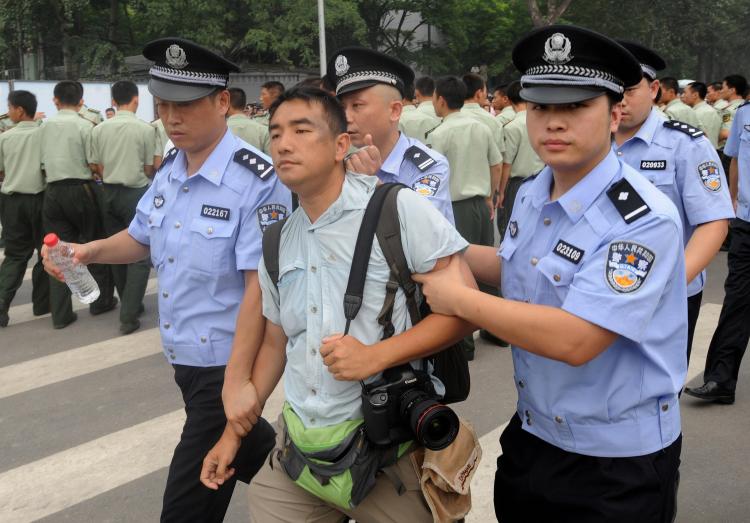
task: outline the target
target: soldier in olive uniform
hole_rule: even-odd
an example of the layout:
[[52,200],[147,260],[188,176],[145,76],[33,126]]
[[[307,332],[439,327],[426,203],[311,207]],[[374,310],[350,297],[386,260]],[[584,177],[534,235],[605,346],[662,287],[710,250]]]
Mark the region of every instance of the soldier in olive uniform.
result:
[[[41,153],[48,184],[43,205],[43,224],[45,232],[54,232],[64,241],[77,243],[90,241],[104,237],[104,231],[92,173],[96,168],[92,166],[91,135],[93,124],[78,113],[82,92],[75,81],[61,81],[54,87],[54,101],[59,113],[48,119],[41,129]],[[72,309],[70,289],[64,283],[50,279],[50,306],[54,328],[63,328],[76,320],[77,316]],[[91,265],[89,269],[99,285],[100,297],[90,305],[90,312],[95,315],[111,310],[116,306],[109,267],[104,265]]]
[[485,81],[477,74],[470,73],[463,76],[462,79],[466,87],[467,93],[461,111],[471,116],[485,125],[491,133],[500,153],[504,152],[503,127],[501,122],[494,117],[487,111],[482,108],[487,100],[487,89]]
[[269,120],[268,110],[273,103],[285,90],[284,86],[281,82],[275,81],[268,81],[262,85],[259,98],[263,110],[263,114],[253,117],[256,122],[268,127]]
[[154,169],[158,170],[161,164],[163,158],[166,153],[165,149],[166,149],[169,138],[167,134],[163,123],[159,117],[151,122],[151,126],[155,129],[154,165]]
[[[8,98],[9,113],[15,126],[0,136],[0,176],[4,179],[0,196],[0,213],[4,225],[6,242],[5,257],[0,268],[0,327],[6,327],[9,321],[8,310],[13,297],[22,283],[27,263],[35,251],[40,252],[43,238],[42,219],[42,207],[45,185],[44,174],[41,168],[40,143],[40,128],[33,120],[37,105],[36,97],[31,92],[18,90],[11,93]],[[32,270],[32,299],[34,316],[49,313],[49,279],[44,273],[40,255]]]
[[[135,215],[136,206],[147,189],[154,172],[153,164],[155,153],[155,130],[150,124],[135,117],[139,102],[137,85],[130,81],[118,81],[111,86],[112,101],[117,108],[116,116],[97,125],[92,131],[92,154],[91,163],[95,164],[103,182],[103,194],[102,209],[104,217],[105,232],[109,237],[127,228]],[[141,326],[138,317],[144,310],[143,301],[150,270],[150,263],[145,259],[126,265],[115,265],[111,267],[114,283],[121,300],[120,317],[120,333],[131,334]]]
[[699,127],[700,123],[694,111],[681,100],[678,93],[679,89],[677,80],[672,77],[665,77],[660,79],[661,94],[661,102],[665,104],[664,111],[665,115],[671,120],[679,121],[687,124],[693,127]]
[[415,96],[417,103],[417,110],[426,114],[434,118],[438,118],[435,112],[433,104],[433,96],[435,83],[431,77],[427,76],[419,77],[415,82]]
[[245,92],[239,88],[234,87],[229,89],[230,97],[230,107],[228,111],[227,125],[229,129],[233,134],[264,153],[269,154],[270,148],[270,141],[268,127],[248,117],[244,114],[244,110],[247,104]]
[[493,93],[492,106],[496,114],[496,118],[504,128],[515,116],[513,105],[507,93],[509,85],[502,85],[495,88]]
[[[435,116],[430,115],[428,111],[424,110],[419,110],[419,108],[413,104],[404,102],[402,112],[399,121],[399,130],[408,136],[419,140],[424,141],[428,132],[429,132],[440,124],[440,119]],[[413,99],[416,96],[414,86],[407,86],[408,93],[404,98],[405,102],[409,98]]]
[[748,82],[744,76],[733,74],[724,78],[720,95],[722,99],[727,105],[721,109],[722,123],[719,138],[719,149],[723,150],[724,146],[729,135],[733,120],[737,110],[744,102],[744,97],[748,89]]
[[684,100],[686,104],[692,107],[700,123],[699,127],[704,133],[711,143],[714,149],[718,149],[718,141],[722,120],[719,112],[705,101],[707,89],[706,85],[700,82],[693,82],[685,88]]

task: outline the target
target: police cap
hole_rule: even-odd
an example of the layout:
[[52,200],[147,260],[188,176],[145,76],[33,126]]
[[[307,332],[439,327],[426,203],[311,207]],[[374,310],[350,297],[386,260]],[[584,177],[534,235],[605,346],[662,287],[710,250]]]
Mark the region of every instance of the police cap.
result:
[[522,38],[515,46],[512,53],[513,63],[522,74],[521,82],[522,88],[520,95],[525,100],[542,104],[560,104],[577,102],[597,97],[607,92],[622,95],[625,87],[638,83],[642,77],[640,65],[630,52],[612,39],[585,28],[567,25],[554,25],[533,30]]
[[345,47],[335,52],[327,64],[327,76],[335,85],[335,91],[337,96],[381,83],[395,87],[403,97],[405,93],[405,86],[414,83],[414,73],[410,67],[398,60],[380,52],[360,47]]
[[638,43],[619,39],[616,41],[632,53],[639,62],[644,76],[651,80],[655,80],[657,76],[657,72],[666,68],[666,62],[660,55],[653,50]]
[[143,49],[143,56],[154,62],[150,70],[149,91],[155,96],[166,101],[181,102],[196,100],[208,95],[217,89],[225,89],[228,84],[230,72],[239,72],[239,67],[216,53],[189,40],[173,37],[168,37],[149,42]]

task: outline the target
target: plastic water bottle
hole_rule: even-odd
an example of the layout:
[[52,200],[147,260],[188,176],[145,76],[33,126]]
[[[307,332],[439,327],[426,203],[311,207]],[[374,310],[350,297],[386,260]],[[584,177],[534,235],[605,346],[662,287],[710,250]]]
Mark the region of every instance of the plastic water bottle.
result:
[[49,233],[44,238],[44,243],[47,247],[49,251],[49,255],[53,263],[60,269],[64,276],[66,283],[75,297],[84,304],[89,304],[97,300],[100,295],[100,291],[97,283],[85,265],[73,262],[73,250],[68,243],[59,240],[58,236],[53,233]]

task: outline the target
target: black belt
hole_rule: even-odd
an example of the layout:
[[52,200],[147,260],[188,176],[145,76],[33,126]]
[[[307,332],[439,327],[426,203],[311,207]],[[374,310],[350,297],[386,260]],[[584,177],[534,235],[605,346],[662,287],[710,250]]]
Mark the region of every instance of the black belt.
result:
[[48,185],[53,186],[70,186],[81,185],[89,183],[93,181],[92,179],[86,179],[68,178],[70,179],[65,179],[52,182],[48,182]]

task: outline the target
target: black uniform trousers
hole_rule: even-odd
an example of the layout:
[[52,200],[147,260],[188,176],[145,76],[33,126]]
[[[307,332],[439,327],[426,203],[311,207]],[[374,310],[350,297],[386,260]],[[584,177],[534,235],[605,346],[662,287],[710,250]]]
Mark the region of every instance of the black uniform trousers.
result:
[[702,301],[702,291],[692,296],[688,297],[687,301],[688,323],[687,358],[687,363],[689,367],[690,358],[695,329],[696,327]]
[[[125,324],[134,324],[142,310],[143,302],[150,271],[150,262],[147,257],[138,262],[125,265],[112,265],[111,268],[114,284],[120,297],[120,323]],[[135,216],[137,204],[149,187],[133,188],[115,184],[103,184],[103,205],[104,225],[107,236],[111,236],[127,228]]]
[[[68,242],[83,243],[103,238],[104,233],[97,195],[99,189],[93,181],[74,179],[67,179],[48,184],[45,194],[43,209],[43,225],[46,233],[55,232],[61,240]],[[67,285],[50,277],[50,306],[54,325],[63,325],[72,320],[73,314],[70,290]],[[113,287],[110,269],[108,265],[93,264],[88,267],[100,290],[100,297],[90,305],[90,311],[95,314],[112,308]]]
[[727,257],[728,271],[724,286],[725,295],[718,323],[709,347],[704,374],[704,381],[715,381],[727,389],[735,390],[741,362],[750,338],[750,223],[740,219],[734,219],[731,226],[732,236]]
[[32,269],[32,292],[33,314],[38,315],[49,313],[49,278],[45,274],[40,253],[43,239],[42,216],[44,192],[36,194],[25,194],[17,193],[10,195],[0,193],[0,217],[4,226],[5,244],[5,257],[0,268],[0,311],[7,312],[11,302],[22,283],[27,264],[36,249],[37,260]]
[[232,465],[236,474],[216,490],[209,489],[200,482],[200,474],[204,457],[220,438],[227,424],[221,396],[224,379],[225,367],[197,367],[173,364],[175,374],[174,378],[182,393],[187,417],[181,436],[170,464],[166,488],[164,494],[161,522],[222,522],[237,479],[248,484],[264,463],[275,443],[275,431],[265,419],[261,418],[245,438]]
[[601,458],[572,453],[552,445],[523,430],[520,419],[516,413],[500,438],[503,454],[497,459],[498,467],[495,478],[494,497],[496,517],[503,523],[671,523],[675,518],[682,436],[665,449],[644,456],[617,458]]

